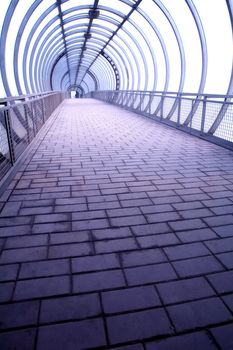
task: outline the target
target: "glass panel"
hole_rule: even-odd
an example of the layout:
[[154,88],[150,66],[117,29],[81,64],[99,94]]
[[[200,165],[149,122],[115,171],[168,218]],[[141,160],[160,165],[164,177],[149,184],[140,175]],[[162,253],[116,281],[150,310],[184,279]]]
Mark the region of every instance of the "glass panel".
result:
[[168,53],[170,60],[170,79],[169,83],[168,90],[173,91],[177,91],[179,86],[180,77],[181,71],[181,65],[179,49],[175,35],[167,19],[163,13],[155,3],[151,0],[147,0],[146,3],[144,0],[141,4],[141,7],[150,17],[152,21],[156,24],[159,29],[162,36],[165,42]]
[[[69,1],[65,0],[65,1],[63,0],[61,5],[62,11],[64,11],[76,6],[77,6],[77,0],[67,0]],[[94,2],[93,0],[82,0],[80,3],[81,5],[90,6],[90,7],[93,6]]]
[[207,0],[203,1],[199,0],[195,0],[195,5],[201,17],[207,41],[208,57],[208,63],[207,78],[205,90],[206,93],[225,93],[228,86],[231,73],[233,49],[231,25],[226,3],[225,1],[215,1]]
[[122,12],[125,16],[126,15],[130,12],[131,8],[131,7],[124,3],[120,1],[116,0],[110,0],[112,1],[106,0],[100,0],[99,3],[99,7],[103,6],[107,7],[111,7],[114,11],[115,10]]

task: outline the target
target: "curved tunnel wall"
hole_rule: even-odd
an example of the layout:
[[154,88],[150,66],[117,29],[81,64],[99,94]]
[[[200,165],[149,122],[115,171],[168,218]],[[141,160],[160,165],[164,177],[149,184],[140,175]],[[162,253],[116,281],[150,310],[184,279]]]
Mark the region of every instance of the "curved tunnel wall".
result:
[[231,0],[115,0],[9,0],[4,0],[1,7],[0,29],[1,33],[0,52],[1,58],[0,97],[33,93],[52,90],[77,90],[82,94],[98,90],[142,90],[229,94],[233,94],[232,58],[233,54],[232,33],[232,18],[233,6]]

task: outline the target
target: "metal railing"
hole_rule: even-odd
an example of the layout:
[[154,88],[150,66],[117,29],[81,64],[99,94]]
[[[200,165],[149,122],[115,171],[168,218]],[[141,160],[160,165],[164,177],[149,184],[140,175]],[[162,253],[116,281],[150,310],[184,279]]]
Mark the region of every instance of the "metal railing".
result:
[[165,92],[133,91],[97,91],[86,94],[85,96],[101,100],[136,112],[156,120],[167,124],[226,147],[233,149],[233,95],[228,95],[201,94],[187,93]]
[[27,95],[2,99],[0,99],[0,181],[14,164],[26,148],[36,135],[45,122],[65,98],[65,94],[62,92],[50,92],[46,93],[33,95]]

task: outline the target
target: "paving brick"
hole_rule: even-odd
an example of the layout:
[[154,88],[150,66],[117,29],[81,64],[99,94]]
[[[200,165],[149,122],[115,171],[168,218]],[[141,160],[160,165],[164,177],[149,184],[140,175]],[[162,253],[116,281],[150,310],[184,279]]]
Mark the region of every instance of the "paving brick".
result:
[[47,200],[43,199],[45,200],[38,200],[26,201],[26,200],[22,202],[22,208],[26,208],[39,207],[45,206],[45,207],[49,206],[53,206],[54,202],[54,200],[52,199],[45,199]]
[[35,301],[32,301],[28,302],[10,304],[0,305],[0,329],[4,329],[11,328],[26,326],[32,326],[37,324],[37,320],[39,311],[39,302]]
[[232,317],[230,313],[223,303],[219,298],[204,299],[206,300],[194,301],[189,303],[181,304],[176,305],[167,307],[167,310],[175,327],[178,332],[182,331],[191,330],[198,328],[206,327],[212,325],[232,320]]
[[199,242],[198,243],[194,243],[178,245],[170,247],[164,248],[164,250],[166,254],[170,260],[176,260],[188,258],[203,256],[208,255],[210,254],[209,250],[205,247],[203,243]]
[[10,265],[4,265],[0,266],[0,281],[8,281],[15,280],[16,278],[19,266],[18,264],[12,264]]
[[110,317],[107,318],[107,324],[108,332],[111,344],[123,343],[124,342],[134,341],[161,335],[167,335],[172,333],[169,320],[164,310],[162,309],[158,309],[154,310],[151,310],[132,313],[129,314]]
[[41,278],[29,280],[25,280],[17,282],[15,291],[14,296],[14,300],[18,300],[38,298],[57,295],[66,294],[70,292],[70,281],[69,277],[65,276],[59,276],[57,277],[51,277]]
[[106,341],[103,321],[100,319],[94,319],[92,320],[88,320],[77,322],[73,322],[55,325],[46,326],[39,329],[37,346],[37,350],[49,350],[53,349],[60,350],[66,349],[73,350],[78,350],[97,347],[102,348],[106,345]]
[[109,226],[109,224],[107,220],[105,219],[91,219],[93,220],[77,221],[73,221],[72,224],[72,229],[75,230],[82,230],[80,231],[87,230],[91,230],[108,228]]
[[41,260],[46,258],[47,254],[47,248],[45,247],[34,247],[32,248],[25,248],[15,249],[5,250],[3,251],[0,259],[0,263],[5,263],[3,264],[10,263],[23,262],[37,260]]
[[203,208],[201,209],[196,209],[190,210],[192,209],[179,211],[179,214],[185,219],[200,218],[204,217],[213,216],[214,214],[209,209]]
[[18,248],[29,247],[47,245],[48,243],[48,235],[44,234],[42,235],[36,235],[32,236],[30,235],[17,237],[13,237],[7,238],[5,246],[6,249],[13,248]]
[[210,197],[214,198],[214,199],[218,198],[222,198],[229,197],[233,195],[233,191],[222,191],[220,192],[216,192],[210,193]]
[[61,232],[70,231],[71,227],[71,223],[69,222],[62,222],[58,223],[54,222],[56,223],[37,224],[33,225],[32,229],[32,233],[38,234],[41,233],[46,233]]
[[82,221],[83,220],[88,220],[99,219],[106,218],[107,216],[105,211],[103,210],[90,210],[88,211],[80,212],[76,212],[72,213],[72,219],[73,221],[78,220]]
[[0,218],[0,227],[4,227],[5,228],[10,226],[25,225],[31,224],[32,220],[32,217],[28,216],[21,217],[17,216],[16,217],[4,218]]
[[49,214],[53,212],[53,207],[51,206],[44,206],[40,207],[36,207],[26,208],[22,208],[19,213],[19,215],[30,215],[45,214]]
[[225,205],[231,204],[231,201],[229,199],[225,198],[221,198],[219,199],[215,199],[205,200],[202,202],[205,206],[210,207],[220,206]]
[[164,213],[150,214],[146,215],[146,217],[149,223],[166,222],[170,221],[171,220],[176,220],[180,219],[180,217],[177,213],[173,212],[167,212],[169,213]]
[[203,193],[204,194],[197,193],[199,194],[189,194],[183,195],[181,196],[182,200],[186,202],[187,200],[187,202],[192,201],[190,202],[195,201],[199,201],[208,200],[211,198],[208,195]]
[[217,238],[217,235],[212,230],[208,228],[203,228],[205,229],[190,230],[186,231],[176,232],[177,237],[184,243],[192,242],[205,241],[205,240]]
[[231,238],[224,238],[208,241],[207,240],[206,244],[211,251],[211,252],[215,253],[219,253],[224,252],[233,251],[233,237],[229,237]]
[[6,350],[13,350],[11,349],[18,350],[32,350],[34,347],[36,333],[35,329],[27,329],[23,330],[20,330],[11,332],[3,333],[0,334],[0,348]]
[[70,217],[69,216],[68,214],[48,214],[46,215],[36,215],[34,221],[35,224],[40,223],[50,223],[57,222],[68,221]]
[[142,210],[143,214],[152,214],[168,212],[174,211],[174,210],[170,204],[162,204],[160,205],[150,205],[141,207],[141,212]]
[[72,271],[75,273],[86,272],[91,271],[106,270],[116,268],[120,268],[120,264],[118,258],[116,254],[107,254],[105,255],[103,254],[101,255],[82,257],[72,259]]
[[10,282],[6,283],[0,283],[0,302],[6,302],[10,301],[12,296],[15,284],[14,282]]
[[212,228],[219,236],[224,238],[233,236],[233,225],[226,225],[222,226],[214,227]]
[[138,248],[134,238],[123,238],[125,239],[120,239],[101,241],[95,242],[95,248],[97,253],[100,254],[98,253],[118,252],[122,251],[133,250]]
[[153,191],[147,192],[148,196],[151,198],[169,197],[174,195],[175,197],[176,193],[172,190],[162,190],[164,191],[160,190],[162,191]]
[[132,193],[129,193],[119,194],[118,197],[120,201],[128,200],[139,199],[148,198],[146,193],[144,192],[136,192]]
[[231,204],[232,205],[224,206],[216,207],[212,208],[212,210],[216,215],[220,215],[231,214],[233,213],[233,205]]
[[223,293],[233,292],[233,271],[226,271],[228,272],[223,272],[214,274],[207,276],[207,277],[211,284],[216,290],[217,292],[222,294]]
[[139,237],[138,236],[137,240],[141,248],[161,247],[166,246],[175,245],[180,243],[176,236],[172,233],[168,233],[168,234],[155,235]]
[[140,215],[141,213],[141,212],[138,207],[134,207],[130,208],[123,208],[107,210],[107,214],[110,218],[113,217],[118,217],[134,215]]
[[115,201],[113,202],[103,202],[89,203],[88,206],[90,210],[94,210],[107,209],[111,209],[113,210],[115,208],[120,208],[120,203],[119,201]]
[[153,204],[152,200],[148,198],[136,198],[138,199],[121,200],[121,205],[123,208],[134,207],[138,207],[146,205],[146,206],[149,205]]
[[174,267],[178,274],[182,277],[186,277],[199,275],[203,275],[209,273],[223,270],[223,268],[219,262],[212,256],[204,256],[206,257],[201,257],[185,260],[175,261],[172,263]]
[[54,208],[54,212],[57,213],[62,213],[80,212],[88,210],[87,205],[85,204],[74,204],[72,205],[67,205],[57,206]]
[[86,201],[85,197],[80,197],[78,198],[59,198],[55,200],[56,205],[62,205],[60,206],[68,205],[79,204],[86,203]]
[[139,285],[147,283],[151,283],[155,282],[166,281],[174,279],[178,278],[177,277],[172,267],[169,263],[160,263],[162,264],[151,265],[139,267],[125,269],[125,273],[127,281],[130,286],[135,285]]
[[145,225],[131,226],[131,230],[132,229],[134,234],[138,236],[150,235],[157,234],[166,233],[172,231],[166,223],[158,223],[156,224],[149,224]]
[[144,216],[142,215],[139,215],[135,216],[128,216],[115,218],[111,218],[110,221],[111,225],[117,227],[128,226],[133,225],[137,225],[146,224],[146,220]]
[[88,255],[92,253],[91,245],[88,243],[76,243],[72,244],[67,244],[50,246],[49,249],[49,253],[48,257],[51,258],[57,258],[68,257],[77,256]]
[[224,253],[216,255],[217,257],[221,262],[227,269],[233,269],[233,252],[226,252],[228,253]]
[[205,332],[194,332],[196,333],[187,334],[169,338],[164,340],[159,340],[155,342],[146,343],[146,350],[182,350],[180,349],[198,350],[202,349],[209,350],[217,350],[216,346],[210,338]]
[[88,294],[90,295],[75,296],[56,298],[54,299],[42,300],[41,306],[40,317],[40,323],[51,323],[63,321],[84,319],[90,317],[97,316],[101,314],[101,309],[100,302],[99,298],[97,294]]
[[176,203],[173,204],[173,207],[177,210],[189,210],[203,208],[203,204],[199,201],[194,201],[192,202]]
[[170,304],[188,301],[209,297],[215,295],[214,291],[203,277],[199,277],[197,278],[193,278],[182,280],[163,283],[158,284],[157,287],[160,295],[162,299],[165,304]]
[[29,225],[22,225],[20,226],[16,226],[6,227],[0,228],[0,237],[4,237],[19,236],[26,235],[31,233],[31,226]]
[[121,254],[123,266],[125,267],[136,266],[151,264],[163,262],[167,260],[166,256],[164,254],[161,249],[149,249],[145,250],[141,250],[132,252],[123,253]]
[[233,224],[233,215],[220,215],[216,216],[203,219],[209,226],[219,226],[224,225]]
[[172,196],[156,198],[152,198],[152,200],[155,205],[167,204],[171,203],[170,204],[182,202],[182,200],[179,196],[173,195]]
[[19,277],[20,279],[33,278],[49,276],[60,275],[65,274],[69,274],[70,271],[69,266],[69,261],[66,259],[59,260],[55,260],[47,261],[43,261],[27,263],[23,263],[20,270]]
[[228,324],[230,325],[226,325],[219,327],[209,329],[221,349],[225,350],[230,349],[228,350],[232,349],[233,341],[233,324]]
[[222,299],[231,311],[232,313],[233,311],[233,294],[228,294],[230,295],[223,296]]
[[57,244],[70,243],[85,242],[90,240],[90,237],[88,231],[78,231],[76,232],[71,232],[59,233],[50,234],[50,244]]
[[128,227],[124,227],[122,228],[112,228],[99,230],[95,230],[92,232],[95,240],[101,240],[115,238],[120,238],[129,237],[133,235]]
[[18,215],[18,212],[21,206],[22,202],[9,202],[5,204],[3,210],[1,212],[0,216],[2,217],[6,216],[7,217],[12,217],[13,215],[13,217]]
[[102,293],[102,298],[104,310],[105,313],[119,313],[123,312],[149,308],[159,306],[161,305],[158,295],[155,290],[154,286],[145,286],[141,287],[129,288],[126,289],[106,292]]
[[121,271],[120,270],[116,270],[114,271],[107,271],[91,273],[79,275],[74,275],[73,278],[73,284],[74,292],[83,292],[98,291],[108,289],[117,288],[125,286],[125,283],[123,275]]
[[201,228],[206,227],[206,226],[203,221],[202,221],[199,219],[192,219],[188,220],[188,219],[186,220],[182,220],[173,222],[169,222],[169,224],[172,228],[173,230],[178,231],[188,230],[193,229],[197,229]]

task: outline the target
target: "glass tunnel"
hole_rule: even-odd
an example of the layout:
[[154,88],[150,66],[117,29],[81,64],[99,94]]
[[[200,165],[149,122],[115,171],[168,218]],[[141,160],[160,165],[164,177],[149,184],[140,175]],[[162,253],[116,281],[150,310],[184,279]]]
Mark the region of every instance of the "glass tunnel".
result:
[[231,0],[126,0],[10,0],[3,0],[1,5],[0,29],[1,35],[1,60],[0,97],[15,96],[50,91],[67,91],[77,98],[91,91],[112,90],[169,91],[180,92],[218,94],[230,95],[233,91],[232,59],[233,55],[232,30],[232,13],[233,5]]

